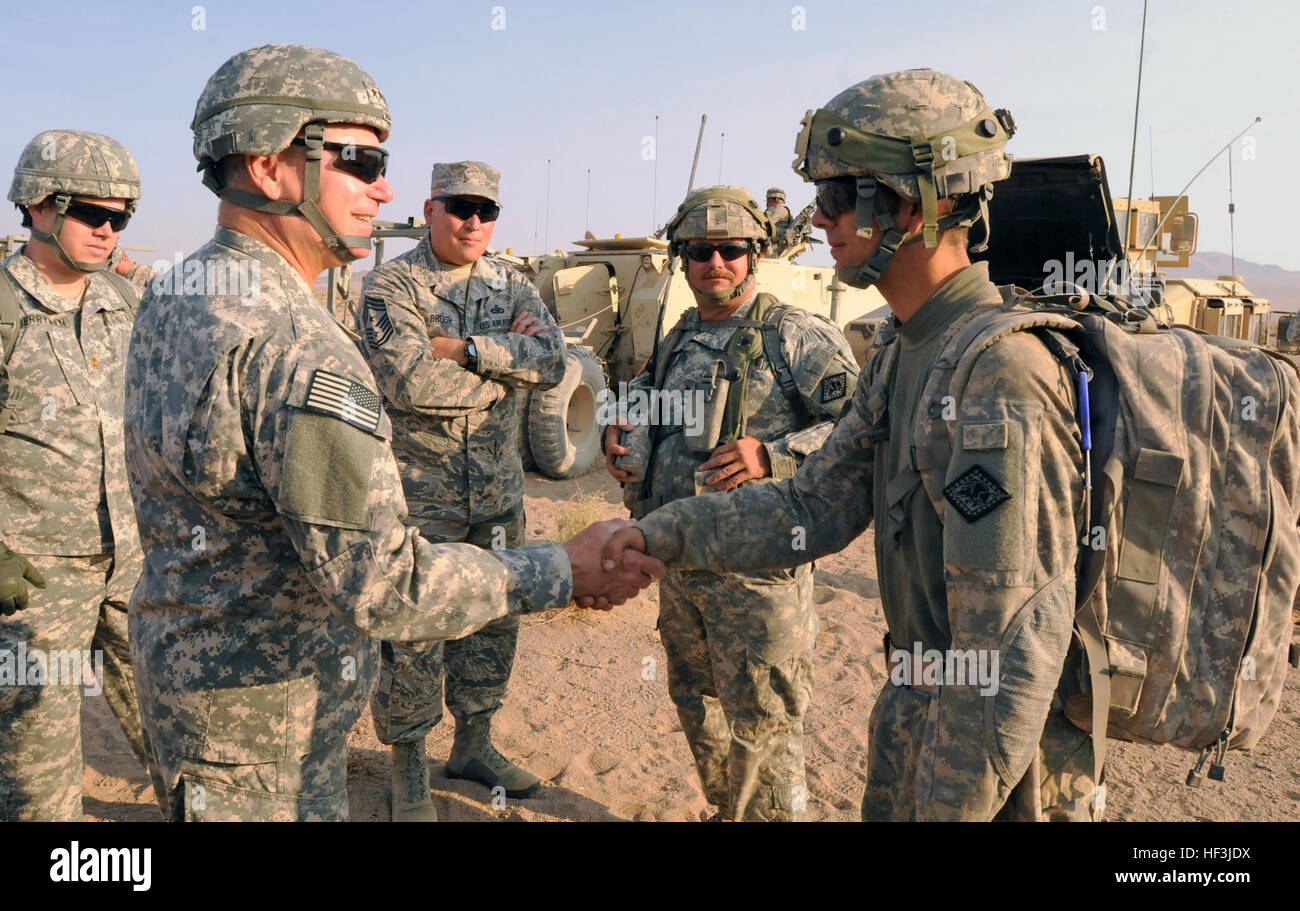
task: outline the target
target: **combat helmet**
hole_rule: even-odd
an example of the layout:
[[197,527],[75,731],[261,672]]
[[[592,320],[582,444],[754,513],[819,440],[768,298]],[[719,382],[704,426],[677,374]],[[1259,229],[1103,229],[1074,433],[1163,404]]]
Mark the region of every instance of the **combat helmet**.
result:
[[[385,98],[373,79],[353,61],[332,52],[300,45],[265,45],[235,54],[211,76],[199,97],[191,125],[194,135],[193,151],[205,185],[223,200],[262,212],[296,215],[306,219],[332,251],[348,260],[350,247],[369,247],[370,237],[339,235],[318,207],[325,128],[329,123],[350,123],[374,127],[381,142],[388,138],[391,122]],[[219,162],[230,155],[270,155],[283,151],[300,138],[307,149],[303,201],[276,200],[225,185]]]
[[[68,267],[88,274],[108,268],[109,259],[96,262],[73,260],[60,242],[60,234],[73,196],[126,199],[126,212],[133,213],[140,195],[140,179],[136,163],[130,153],[120,142],[106,135],[78,130],[49,130],[39,134],[29,142],[20,155],[7,198],[19,206],[23,214],[22,225],[30,229],[32,237],[51,245]],[[57,214],[51,232],[36,230],[26,209],[53,195]]]
[[784,204],[786,200],[786,195],[784,190],[778,187],[771,187],[766,192],[766,199],[776,199],[779,203]]
[[[883,232],[880,244],[864,266],[836,270],[841,281],[863,288],[878,280],[900,244],[914,242],[897,229],[877,185],[884,184],[908,201],[921,203],[923,220],[922,238],[927,248],[936,246],[941,229],[983,225],[981,236],[969,246],[973,253],[986,249],[988,233],[987,205],[994,183],[1009,176],[1011,159],[1003,148],[1016,129],[1009,111],[991,109],[981,93],[968,82],[925,68],[874,76],[839,93],[822,108],[806,113],[796,144],[793,169],[807,180],[819,183],[819,201],[823,197],[821,181],[856,178],[841,194],[842,203],[832,215],[854,206],[856,234],[870,238],[872,215]],[[941,217],[938,213],[938,199],[954,197],[954,211]]]
[[682,257],[688,240],[695,238],[719,239],[738,238],[747,239],[749,246],[747,278],[731,291],[703,292],[691,286],[694,291],[707,299],[716,301],[736,299],[744,295],[753,281],[758,256],[774,242],[774,230],[769,218],[744,187],[718,185],[699,188],[690,193],[664,228],[671,256]]

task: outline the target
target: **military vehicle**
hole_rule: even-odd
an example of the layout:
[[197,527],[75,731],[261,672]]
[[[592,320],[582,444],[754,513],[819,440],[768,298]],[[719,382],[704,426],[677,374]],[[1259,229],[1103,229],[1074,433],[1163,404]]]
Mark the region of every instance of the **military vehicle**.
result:
[[[1150,309],[1161,322],[1190,326],[1205,332],[1264,346],[1269,340],[1269,302],[1252,294],[1239,276],[1226,275],[1213,279],[1168,276],[1163,270],[1187,268],[1196,249],[1198,221],[1185,196],[1130,200],[1111,197],[1104,163],[1099,155],[1014,160],[1010,177],[997,185],[990,207],[990,250],[971,259],[989,261],[991,279],[998,284],[1013,284],[1032,292],[1058,292],[1077,288],[1090,294],[1113,294]],[[1126,233],[1118,213],[1127,210],[1129,221]]]

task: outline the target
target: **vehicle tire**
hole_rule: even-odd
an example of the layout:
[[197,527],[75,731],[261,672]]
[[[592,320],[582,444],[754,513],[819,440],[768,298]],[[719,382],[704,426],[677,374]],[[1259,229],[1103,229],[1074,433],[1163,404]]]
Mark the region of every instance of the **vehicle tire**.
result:
[[537,469],[550,478],[563,479],[579,476],[588,470],[600,451],[600,427],[597,420],[601,392],[606,388],[603,371],[594,353],[588,347],[569,347],[564,377],[557,386],[549,390],[534,390],[531,396],[528,421],[528,435]]
[[521,389],[516,391],[520,398],[519,405],[519,422],[517,440],[517,446],[521,461],[522,469],[526,471],[533,470],[536,464],[532,451],[529,435],[529,412],[532,390],[526,389]]

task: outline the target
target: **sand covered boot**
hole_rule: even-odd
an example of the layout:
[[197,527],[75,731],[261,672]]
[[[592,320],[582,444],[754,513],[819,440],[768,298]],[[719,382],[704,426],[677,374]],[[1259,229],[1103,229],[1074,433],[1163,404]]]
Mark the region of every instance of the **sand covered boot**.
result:
[[392,822],[435,822],[439,819],[431,799],[428,762],[425,751],[425,739],[412,742],[397,742],[392,745]]
[[493,746],[490,735],[490,720],[464,723],[458,720],[451,754],[446,764],[447,778],[477,781],[490,789],[500,786],[504,788],[506,796],[513,798],[524,798],[532,796],[540,790],[540,779],[508,761]]

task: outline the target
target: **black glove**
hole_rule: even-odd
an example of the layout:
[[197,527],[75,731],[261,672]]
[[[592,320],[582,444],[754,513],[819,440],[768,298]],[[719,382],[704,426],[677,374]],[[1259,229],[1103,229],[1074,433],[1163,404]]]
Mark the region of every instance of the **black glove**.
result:
[[46,586],[46,581],[40,573],[27,559],[13,552],[4,544],[0,542],[0,615],[9,616],[27,607],[29,602],[27,582],[43,590]]

